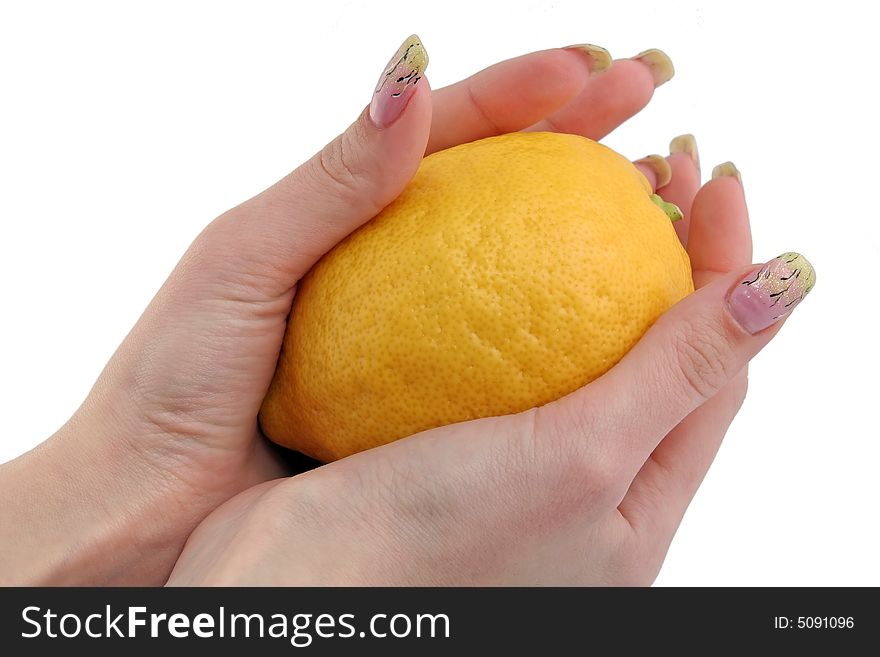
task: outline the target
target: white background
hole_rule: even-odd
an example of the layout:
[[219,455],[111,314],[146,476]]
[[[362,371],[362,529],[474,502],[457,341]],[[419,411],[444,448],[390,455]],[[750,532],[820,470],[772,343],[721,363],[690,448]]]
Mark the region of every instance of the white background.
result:
[[753,362],[750,395],[678,534],[657,584],[669,585],[880,585],[878,511],[878,263],[880,248],[877,24],[866,2],[622,2],[364,3],[325,1],[315,3],[283,2],[3,3],[0,12],[0,266],[3,296],[0,348],[0,462],[18,455],[51,434],[74,412],[103,366],[193,237],[211,218],[262,189],[294,167],[349,123],[367,102],[381,68],[404,37],[417,31],[430,52],[429,78],[436,89],[497,61],[529,51],[581,42],[598,43],[622,58],[656,46],[671,54],[678,73],[644,112],[606,140],[609,145],[632,158],[665,150],[671,136],[696,133],[706,175],[717,162],[733,160],[742,171],[753,219],[756,262],[790,249],[804,252],[818,268],[818,285],[778,338]]

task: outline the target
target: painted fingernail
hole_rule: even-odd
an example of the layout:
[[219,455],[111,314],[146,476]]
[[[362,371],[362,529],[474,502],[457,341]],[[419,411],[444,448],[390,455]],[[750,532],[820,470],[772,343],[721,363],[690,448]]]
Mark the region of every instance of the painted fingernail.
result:
[[690,134],[683,134],[672,139],[669,146],[669,150],[670,154],[685,153],[691,158],[698,169],[700,168],[700,162],[698,148],[694,135]]
[[789,314],[804,299],[814,286],[816,279],[815,270],[805,257],[795,252],[787,252],[756,269],[730,291],[727,300],[729,310],[738,323],[751,334],[755,334],[768,327]]
[[733,163],[729,161],[718,165],[713,168],[712,175],[712,180],[723,177],[734,177],[742,185],[742,180],[740,172]]
[[634,60],[640,61],[647,65],[653,76],[655,89],[670,80],[674,75],[674,67],[672,62],[668,55],[661,50],[657,49],[649,49],[633,57]]
[[649,168],[654,172],[656,179],[656,188],[661,188],[668,184],[672,178],[672,169],[669,163],[663,156],[657,154],[653,154],[636,161],[636,164],[641,164]]
[[428,64],[428,55],[417,35],[412,35],[404,41],[383,71],[375,89],[369,110],[370,118],[379,128],[389,127],[402,113],[409,101]]
[[606,71],[611,67],[613,60],[608,50],[599,46],[592,44],[576,44],[564,47],[564,49],[569,50],[576,50],[585,54],[590,59],[591,73],[601,73]]

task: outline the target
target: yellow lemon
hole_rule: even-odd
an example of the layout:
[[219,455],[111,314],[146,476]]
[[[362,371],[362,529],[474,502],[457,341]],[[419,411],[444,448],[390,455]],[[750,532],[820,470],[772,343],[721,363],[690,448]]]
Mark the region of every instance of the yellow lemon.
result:
[[552,401],[594,380],[615,364],[663,312],[693,290],[690,263],[670,221],[643,175],[623,156],[587,138],[551,133],[516,133],[464,144],[426,157],[412,181],[392,204],[325,255],[299,283],[275,375],[260,413],[261,427],[271,440],[326,462],[441,425],[477,418],[518,412]]

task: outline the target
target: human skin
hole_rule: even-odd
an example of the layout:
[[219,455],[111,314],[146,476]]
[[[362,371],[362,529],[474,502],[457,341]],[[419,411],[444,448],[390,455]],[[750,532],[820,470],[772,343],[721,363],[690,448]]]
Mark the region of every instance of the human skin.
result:
[[458,143],[520,129],[551,129],[599,139],[643,108],[672,71],[658,52],[610,63],[599,49],[566,48],[539,52],[503,62],[457,84],[431,92],[418,53],[383,70],[418,70],[419,83],[378,85],[371,104],[347,131],[277,184],[214,220],[196,239],[106,367],[83,405],[57,433],[32,451],[0,467],[2,582],[6,584],[161,584],[167,582],[201,584],[501,584],[516,583],[647,584],[654,578],[674,533],[746,392],[746,362],[776,334],[783,318],[751,334],[761,321],[736,317],[727,296],[761,268],[751,265],[751,240],[741,180],[729,167],[700,189],[697,158],[685,150],[637,163],[661,195],[686,211],[677,229],[691,257],[697,291],[665,315],[627,356],[605,376],[557,402],[520,414],[443,427],[294,476],[260,433],[256,417],[273,372],[297,282],[321,255],[399,195],[425,154]]

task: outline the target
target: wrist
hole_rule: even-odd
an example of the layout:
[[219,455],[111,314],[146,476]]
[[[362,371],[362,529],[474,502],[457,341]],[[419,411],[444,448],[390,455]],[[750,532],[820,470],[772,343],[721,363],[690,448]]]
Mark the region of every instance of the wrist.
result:
[[0,515],[0,544],[3,548],[2,584],[11,585],[160,584],[164,582],[192,527],[199,520],[189,518],[187,513],[169,513],[169,504],[181,505],[181,491],[154,469],[144,465],[119,437],[119,428],[106,424],[99,426],[77,415],[47,441],[15,460],[0,466],[0,495],[5,500]]

